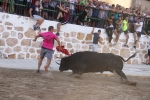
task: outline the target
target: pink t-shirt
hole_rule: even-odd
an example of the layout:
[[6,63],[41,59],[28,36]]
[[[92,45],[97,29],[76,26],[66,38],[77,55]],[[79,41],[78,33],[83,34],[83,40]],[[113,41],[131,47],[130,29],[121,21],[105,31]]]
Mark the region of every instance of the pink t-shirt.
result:
[[55,40],[59,38],[52,32],[43,32],[45,33],[40,33],[39,36],[43,37],[44,41],[43,39],[42,47],[47,48],[45,49],[53,50],[54,42],[54,38]]

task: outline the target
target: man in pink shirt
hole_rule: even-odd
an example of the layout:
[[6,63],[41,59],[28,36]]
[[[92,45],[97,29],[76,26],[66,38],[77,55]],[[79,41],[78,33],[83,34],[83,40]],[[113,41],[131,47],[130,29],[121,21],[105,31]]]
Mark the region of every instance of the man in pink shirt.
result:
[[40,70],[40,67],[45,56],[46,58],[47,56],[47,61],[45,67],[44,65],[45,71],[46,72],[48,72],[48,68],[51,62],[52,57],[54,50],[53,52],[54,41],[55,39],[60,47],[60,42],[57,36],[53,33],[54,29],[54,27],[53,26],[49,26],[48,31],[48,32],[41,33],[36,36],[34,40],[35,41],[36,41],[38,37],[43,37],[43,41],[40,54],[40,58],[38,62],[38,68],[37,72],[41,71]]

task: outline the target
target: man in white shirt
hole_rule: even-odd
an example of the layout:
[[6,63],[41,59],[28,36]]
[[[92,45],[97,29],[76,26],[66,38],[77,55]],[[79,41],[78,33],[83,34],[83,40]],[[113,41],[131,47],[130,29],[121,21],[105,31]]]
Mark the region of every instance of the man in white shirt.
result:
[[[135,23],[135,27],[134,38],[134,42],[135,40],[134,45],[135,50],[137,45],[139,41],[139,40],[141,37],[142,29],[143,25],[143,21],[142,23],[140,18],[139,17],[137,23]],[[138,38],[137,40],[136,38],[136,34]]]

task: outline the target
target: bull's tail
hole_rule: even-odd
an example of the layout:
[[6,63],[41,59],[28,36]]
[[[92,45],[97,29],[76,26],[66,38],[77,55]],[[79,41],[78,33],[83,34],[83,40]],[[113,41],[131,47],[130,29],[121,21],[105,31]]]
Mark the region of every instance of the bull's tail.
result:
[[136,56],[137,53],[136,52],[126,60],[125,59],[121,57],[121,59],[125,62],[126,62],[132,58]]

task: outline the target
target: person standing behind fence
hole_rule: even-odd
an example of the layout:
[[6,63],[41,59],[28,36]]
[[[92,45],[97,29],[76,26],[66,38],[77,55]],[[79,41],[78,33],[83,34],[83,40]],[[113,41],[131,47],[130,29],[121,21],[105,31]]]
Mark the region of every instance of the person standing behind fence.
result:
[[[34,41],[36,41],[38,37],[43,37],[44,40],[43,41],[41,49],[40,56],[38,63],[38,67],[37,72],[40,72],[40,68],[42,64],[42,62],[45,56],[46,58],[47,56],[47,61],[45,67],[44,65],[45,71],[46,72],[48,72],[48,68],[51,62],[52,57],[54,50],[53,52],[54,40],[56,40],[59,46],[60,47],[60,42],[57,36],[53,33],[54,31],[54,27],[53,26],[49,26],[48,28],[48,32],[41,33],[36,36],[35,37]],[[61,48],[58,49],[62,50],[61,49]]]
[[112,13],[111,18],[109,18],[106,16],[108,22],[108,26],[106,28],[106,32],[108,36],[109,40],[109,43],[111,43],[113,32],[115,26],[115,22],[114,15]]
[[41,24],[45,21],[44,20],[42,17],[38,15],[38,13],[42,8],[41,4],[40,6],[40,0],[39,2],[38,0],[34,2],[36,3],[32,5],[29,10],[30,18],[36,20],[37,21],[35,25],[33,25],[33,29],[36,30],[38,29],[39,31],[40,29]]
[[128,43],[129,36],[128,32],[129,34],[128,29],[128,17],[127,15],[123,21],[123,25],[122,30],[125,34],[126,36],[126,41],[124,45],[126,47],[130,47],[126,44]]
[[71,14],[69,19],[69,23],[72,23],[72,20],[75,13],[74,10],[75,12],[75,7],[74,2],[75,4],[76,0],[69,0],[70,4],[71,2],[70,7],[70,14]]
[[[139,17],[136,24],[135,22],[135,26],[134,39],[134,46],[135,50],[138,43],[140,38],[141,38],[141,34],[143,25],[143,21],[142,23],[140,18]],[[138,38],[136,41],[136,34]]]
[[101,34],[101,30],[97,30],[99,31],[96,33],[94,33],[94,28],[95,30],[94,26],[93,29],[91,33],[93,36],[94,34],[93,38],[92,51],[97,52],[98,50],[98,42],[102,44],[101,39],[100,41],[100,36],[99,35]]
[[121,16],[119,16],[119,18],[116,22],[116,28],[114,29],[114,33],[116,36],[115,42],[114,45],[115,46],[119,39],[121,32],[122,34],[122,28],[121,30],[122,26],[122,23],[123,21]]
[[146,35],[146,36],[148,40],[147,43],[148,52],[148,56],[149,58],[148,63],[145,64],[150,65],[150,31],[147,35],[145,31],[144,34]]

